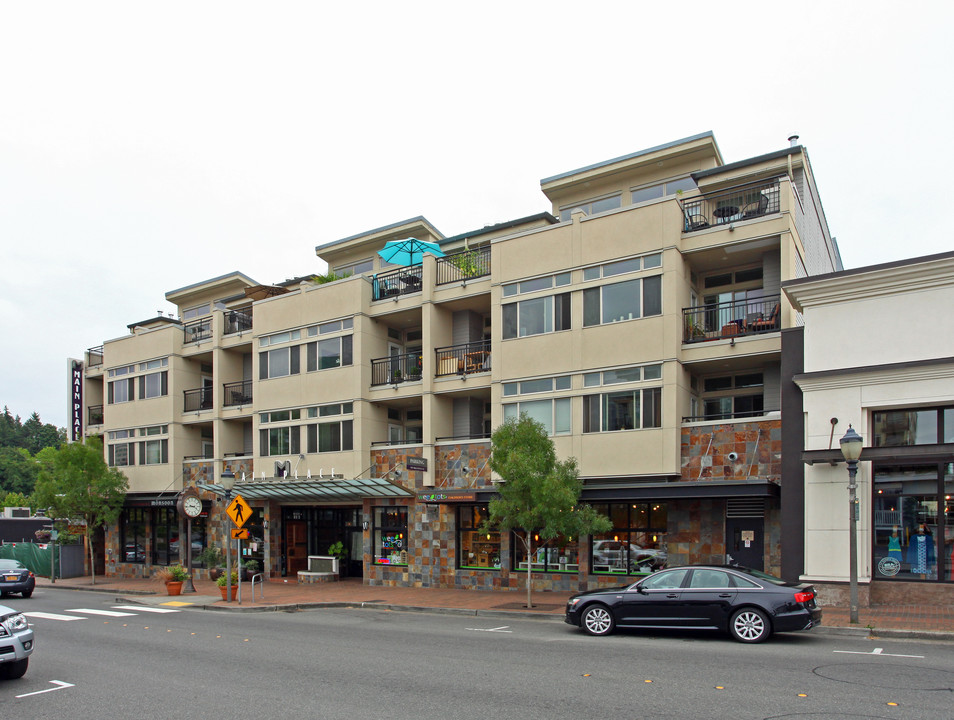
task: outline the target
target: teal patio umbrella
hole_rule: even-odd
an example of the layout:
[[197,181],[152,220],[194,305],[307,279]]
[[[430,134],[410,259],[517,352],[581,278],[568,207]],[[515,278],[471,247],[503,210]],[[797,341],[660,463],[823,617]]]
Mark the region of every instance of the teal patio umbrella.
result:
[[405,239],[388,241],[378,253],[386,262],[406,266],[421,264],[424,253],[430,253],[438,257],[444,256],[437,243],[419,240],[413,237]]

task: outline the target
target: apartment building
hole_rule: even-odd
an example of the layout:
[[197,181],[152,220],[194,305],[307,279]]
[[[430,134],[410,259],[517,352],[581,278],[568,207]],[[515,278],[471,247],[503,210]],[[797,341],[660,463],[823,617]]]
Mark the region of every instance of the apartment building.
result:
[[[132,323],[128,334],[88,351],[71,389],[84,435],[102,435],[108,461],[128,473],[131,490],[123,516],[106,537],[107,573],[136,576],[178,559],[185,528],[174,507],[178,491],[195,486],[204,498],[203,514],[191,523],[194,550],[220,539],[226,527],[217,479],[228,470],[237,476],[236,488],[255,510],[242,558],[256,559],[273,575],[294,577],[338,540],[349,550],[341,571],[373,584],[493,589],[525,587],[528,565],[535,588],[568,590],[616,583],[668,564],[733,561],[776,572],[781,568],[781,331],[800,322],[781,282],[842,269],[836,243],[830,236],[806,151],[800,145],[726,164],[712,133],[705,133],[542,179],[548,211],[447,237],[421,215],[316,247],[330,274],[266,286],[237,271],[167,292],[179,315]],[[577,457],[587,500],[611,517],[615,529],[598,537],[564,537],[527,559],[507,536],[477,533],[495,487],[488,463],[492,428],[524,411],[544,424],[560,457]],[[388,241],[409,238],[437,245],[412,266],[388,264],[377,254]]]

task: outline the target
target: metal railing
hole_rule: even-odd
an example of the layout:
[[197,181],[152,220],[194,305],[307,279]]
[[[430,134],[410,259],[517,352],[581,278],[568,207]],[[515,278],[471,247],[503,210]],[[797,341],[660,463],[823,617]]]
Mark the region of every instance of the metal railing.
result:
[[213,408],[213,393],[212,388],[208,387],[189,390],[184,391],[184,412],[194,412],[202,410],[208,410]]
[[87,362],[88,366],[98,366],[103,364],[104,352],[104,346],[100,346],[87,349]]
[[407,353],[409,354],[396,355],[383,358],[372,359],[371,364],[372,376],[371,385],[375,386],[399,383],[409,381],[417,381],[421,379],[422,371],[422,353]]
[[449,346],[435,349],[436,361],[436,376],[464,375],[474,373],[491,371],[491,343],[489,339],[460,345]]
[[384,273],[380,273],[373,276],[372,281],[372,300],[378,300],[392,298],[421,291],[423,266],[419,264]]
[[473,433],[465,435],[449,436],[435,437],[435,443],[443,443],[441,442],[453,443],[458,441],[491,439],[491,433],[485,432],[478,433]]
[[244,332],[252,329],[253,325],[252,320],[252,306],[241,307],[223,312],[224,330],[224,334],[227,335]]
[[241,381],[223,384],[223,407],[231,407],[251,404],[253,399],[252,380]]
[[684,308],[684,343],[692,343],[772,332],[780,329],[780,294],[762,297],[694,307]]
[[684,214],[685,221],[684,232],[691,232],[707,228],[755,218],[772,213],[779,212],[779,182],[777,178],[770,181],[739,186],[713,193],[680,201]]
[[188,343],[212,338],[212,322],[211,318],[204,318],[204,319],[196,321],[183,325],[184,338],[184,342]]
[[470,279],[491,275],[491,257],[490,246],[466,250],[446,255],[436,260],[436,285],[441,285],[466,281]]
[[720,412],[697,416],[682,416],[682,422],[692,422],[713,421],[759,417],[765,416],[768,410],[750,410],[746,411]]
[[92,405],[88,407],[88,425],[100,425],[104,423],[104,418],[103,405]]

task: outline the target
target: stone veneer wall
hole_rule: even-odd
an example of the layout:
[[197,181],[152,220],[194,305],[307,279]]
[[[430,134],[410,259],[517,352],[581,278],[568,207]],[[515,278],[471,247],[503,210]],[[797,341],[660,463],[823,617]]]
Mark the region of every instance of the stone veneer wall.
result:
[[[761,478],[779,484],[781,477],[781,419],[736,422],[696,424],[682,428],[681,453],[682,481],[714,480],[725,481]],[[730,460],[728,455],[734,451],[738,456],[736,460]]]

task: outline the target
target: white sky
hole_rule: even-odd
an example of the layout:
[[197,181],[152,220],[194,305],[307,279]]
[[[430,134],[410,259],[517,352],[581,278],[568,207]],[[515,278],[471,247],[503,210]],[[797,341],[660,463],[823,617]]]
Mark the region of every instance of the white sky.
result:
[[167,291],[237,269],[267,284],[322,270],[314,246],[421,214],[447,236],[550,209],[538,186],[541,178],[712,129],[727,163],[784,148],[793,132],[808,149],[829,224],[847,268],[951,250],[945,168],[951,166],[953,4],[937,2],[681,3],[653,7],[641,2],[259,2],[6,2],[0,5],[0,244],[4,285],[0,314],[7,350],[0,354],[0,402],[25,419],[35,409],[45,422],[67,425],[67,358],[127,332],[126,325],[175,308],[163,300]]

